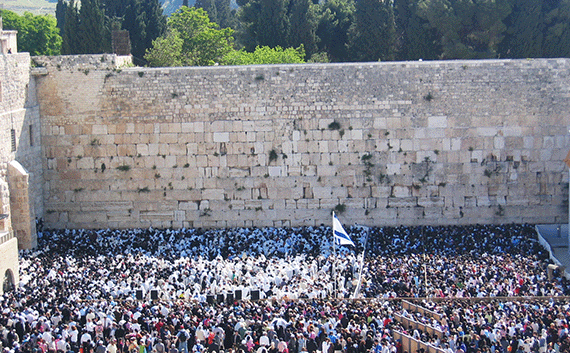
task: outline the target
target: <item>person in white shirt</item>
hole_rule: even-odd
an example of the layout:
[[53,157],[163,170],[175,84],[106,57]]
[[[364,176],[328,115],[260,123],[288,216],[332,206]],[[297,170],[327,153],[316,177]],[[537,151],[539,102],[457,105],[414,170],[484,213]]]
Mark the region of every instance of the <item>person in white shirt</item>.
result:
[[114,338],[112,338],[110,342],[107,346],[107,352],[110,353],[117,353],[117,340]]
[[92,340],[92,336],[88,333],[90,332],[84,332],[81,336],[80,340],[80,344],[82,345],[87,342],[91,342]]
[[59,336],[56,340],[56,348],[58,352],[61,352],[66,353],[69,349],[70,348],[69,344],[64,338],[60,337]]

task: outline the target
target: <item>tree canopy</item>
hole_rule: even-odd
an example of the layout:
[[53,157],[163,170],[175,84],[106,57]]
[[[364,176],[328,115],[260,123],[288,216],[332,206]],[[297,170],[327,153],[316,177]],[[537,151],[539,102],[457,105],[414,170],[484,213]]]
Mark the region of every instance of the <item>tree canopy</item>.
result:
[[59,55],[60,53],[62,40],[57,27],[56,19],[52,16],[48,15],[36,15],[26,12],[21,16],[9,10],[0,10],[0,15],[2,16],[4,29],[17,30],[18,51],[23,52],[28,52],[32,55]]
[[184,6],[171,15],[168,21],[168,28],[166,36],[161,37],[154,41],[152,48],[148,50],[144,58],[148,61],[150,66],[188,66],[195,65],[202,66],[213,65],[221,62],[224,56],[233,50],[233,32],[232,28],[219,29],[218,25],[210,21],[206,12],[201,8],[189,8]]
[[299,48],[289,48],[285,49],[280,47],[272,48],[265,46],[261,47],[259,46],[252,52],[248,52],[243,49],[231,52],[226,55],[223,60],[223,64],[228,65],[244,65],[267,64],[292,63],[304,63],[305,52],[302,44]]
[[278,57],[290,49],[303,47],[305,55],[303,61],[331,61],[335,62],[388,60],[570,57],[570,0],[234,0],[197,0],[183,2],[196,5],[194,10],[185,5],[171,14],[168,24],[159,0],[58,0],[56,15],[59,32],[55,29],[52,17],[27,14],[17,17],[6,12],[4,22],[19,31],[20,49],[34,54],[75,54],[107,52],[111,50],[111,28],[128,30],[135,64],[143,65],[152,58],[154,65],[210,65],[224,62],[224,57],[246,62],[257,55],[258,50],[276,50],[269,56]]

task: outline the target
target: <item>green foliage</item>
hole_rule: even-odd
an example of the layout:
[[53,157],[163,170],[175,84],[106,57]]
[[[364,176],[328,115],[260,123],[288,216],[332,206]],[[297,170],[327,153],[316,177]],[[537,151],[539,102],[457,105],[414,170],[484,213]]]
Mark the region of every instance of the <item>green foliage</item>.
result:
[[82,0],[80,9],[74,0],[72,0],[66,6],[62,37],[63,41],[62,46],[62,54],[92,54],[108,52],[110,49],[110,35],[108,29],[105,25],[105,18],[104,13],[98,0]]
[[543,50],[542,57],[570,57],[570,1],[566,0],[567,1],[560,1],[560,5],[547,13],[545,17],[546,26],[544,38]]
[[394,0],[394,11],[396,30],[396,44],[396,56],[398,60],[414,60],[423,59],[432,60],[437,59],[442,55],[441,36],[438,32],[437,28],[431,27],[428,21],[418,16],[418,0]]
[[166,36],[157,38],[153,43],[152,49],[148,51],[144,58],[147,60],[149,66],[156,67],[178,66],[182,66],[184,65],[182,52],[183,40],[178,34],[177,30],[173,30],[168,32]]
[[510,58],[516,58],[539,57],[542,55],[542,49],[543,37],[542,28],[544,27],[542,7],[543,0],[514,0],[513,5],[512,12],[505,18],[504,22],[507,27],[507,31],[505,33],[505,37],[499,46],[499,52],[501,57]]
[[348,35],[349,29],[354,24],[355,7],[354,0],[329,0],[318,6],[318,24],[316,32],[319,39],[318,44],[318,50],[321,52],[326,52],[331,62],[337,62],[350,61],[350,57],[347,49],[349,41]]
[[65,20],[65,15],[67,6],[67,2],[63,0],[58,0],[56,7],[56,11],[55,13],[57,24],[58,29],[59,27],[60,33],[61,31],[62,33]]
[[153,47],[146,52],[145,59],[149,61],[149,66],[189,66],[193,65],[202,66],[213,65],[222,61],[223,57],[232,51],[233,30],[229,28],[219,29],[217,24],[210,21],[205,11],[201,9],[182,7],[171,16],[168,21],[169,31],[166,36],[153,41]]
[[305,52],[302,44],[298,49],[290,48],[284,49],[278,46],[278,47],[272,49],[267,46],[261,47],[256,47],[254,52],[250,53],[242,49],[238,51],[233,51],[224,56],[222,63],[228,65],[243,65],[266,64],[293,63],[304,63]]
[[510,0],[451,1],[447,0],[420,0],[418,6],[418,15],[429,22],[430,26],[437,29],[441,36],[442,53],[441,58],[446,59],[469,58],[496,58],[497,48],[503,37],[506,27],[502,21],[511,13]]
[[328,53],[324,52],[317,52],[312,55],[308,61],[310,63],[330,63],[331,60],[330,59]]
[[104,13],[98,0],[81,0],[81,6],[78,15],[78,24],[75,37],[77,41],[76,45],[78,50],[75,54],[94,54],[108,52],[110,49],[109,33],[105,25],[105,18]]
[[212,22],[218,23],[218,18],[216,4],[214,0],[196,0],[194,7],[198,8],[202,8],[207,14],[209,18]]
[[289,35],[290,25],[287,10],[288,0],[239,0],[237,4],[241,6],[238,11],[238,17],[241,22],[240,42],[244,45],[246,50],[253,51],[256,46],[283,47],[287,47]]
[[217,22],[221,28],[237,28],[238,25],[236,16],[235,11],[232,11],[231,6],[231,0],[213,0],[215,1],[217,16]]
[[26,11],[22,17],[14,12],[7,10],[0,10],[0,15],[2,16],[4,29],[17,30],[18,50],[21,52],[29,52],[31,56],[40,55],[60,55],[62,39],[59,34],[59,30],[56,25],[56,20],[53,16],[47,15],[34,15]]
[[360,0],[356,2],[355,21],[349,31],[349,50],[352,54],[353,61],[380,61],[394,60],[395,56],[395,26],[392,2],[389,0]]
[[339,130],[341,127],[340,122],[339,124],[336,120],[334,121],[328,125],[328,129],[333,130]]
[[64,24],[62,34],[62,47],[61,52],[66,55],[71,54],[78,53],[76,34],[79,22],[78,14],[78,10],[74,0],[70,0],[70,1],[65,8]]
[[317,39],[316,35],[317,15],[316,7],[311,0],[237,0],[240,7],[238,11],[238,17],[240,21],[240,31],[238,36],[240,44],[244,46],[246,50],[252,52],[256,46],[283,47],[299,47],[302,43],[309,56],[317,50]]
[[341,214],[345,212],[346,210],[346,205],[342,204],[341,205],[340,203],[336,205],[334,209],[337,213]]
[[269,163],[278,159],[278,155],[277,152],[273,149],[272,149],[269,154]]
[[311,0],[290,0],[288,16],[290,29],[289,30],[289,36],[287,42],[287,47],[298,47],[303,46],[306,52],[309,57],[317,51],[317,45],[316,28],[317,24],[316,7]]
[[[159,37],[164,35],[166,31],[166,18],[163,14],[161,5],[158,0],[121,0],[125,2],[120,12],[116,16],[124,18],[122,22],[122,28],[129,31],[133,57],[134,61],[140,65],[145,64],[143,57],[149,48],[153,47],[153,41]],[[104,0],[109,3],[116,0]]]

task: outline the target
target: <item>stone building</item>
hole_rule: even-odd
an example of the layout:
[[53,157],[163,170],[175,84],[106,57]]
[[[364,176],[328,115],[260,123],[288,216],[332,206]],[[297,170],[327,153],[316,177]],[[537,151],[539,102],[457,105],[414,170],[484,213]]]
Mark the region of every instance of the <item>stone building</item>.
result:
[[28,53],[17,53],[16,31],[3,31],[0,18],[0,261],[0,274],[3,280],[2,291],[9,289],[19,281],[18,264],[18,249],[27,249],[36,247],[35,208],[30,199],[30,169],[36,171],[36,176],[31,178],[41,185],[41,151],[39,120],[39,112],[32,80],[30,80],[30,57]]

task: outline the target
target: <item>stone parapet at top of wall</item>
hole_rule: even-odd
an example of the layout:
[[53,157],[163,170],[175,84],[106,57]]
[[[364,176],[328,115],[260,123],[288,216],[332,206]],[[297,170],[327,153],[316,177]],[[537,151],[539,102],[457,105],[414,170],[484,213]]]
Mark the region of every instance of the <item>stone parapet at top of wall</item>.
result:
[[58,70],[76,70],[80,71],[89,70],[111,70],[132,65],[132,56],[118,56],[114,54],[97,54],[95,55],[73,55],[51,56],[35,56],[32,60],[35,65],[39,67],[52,67]]

